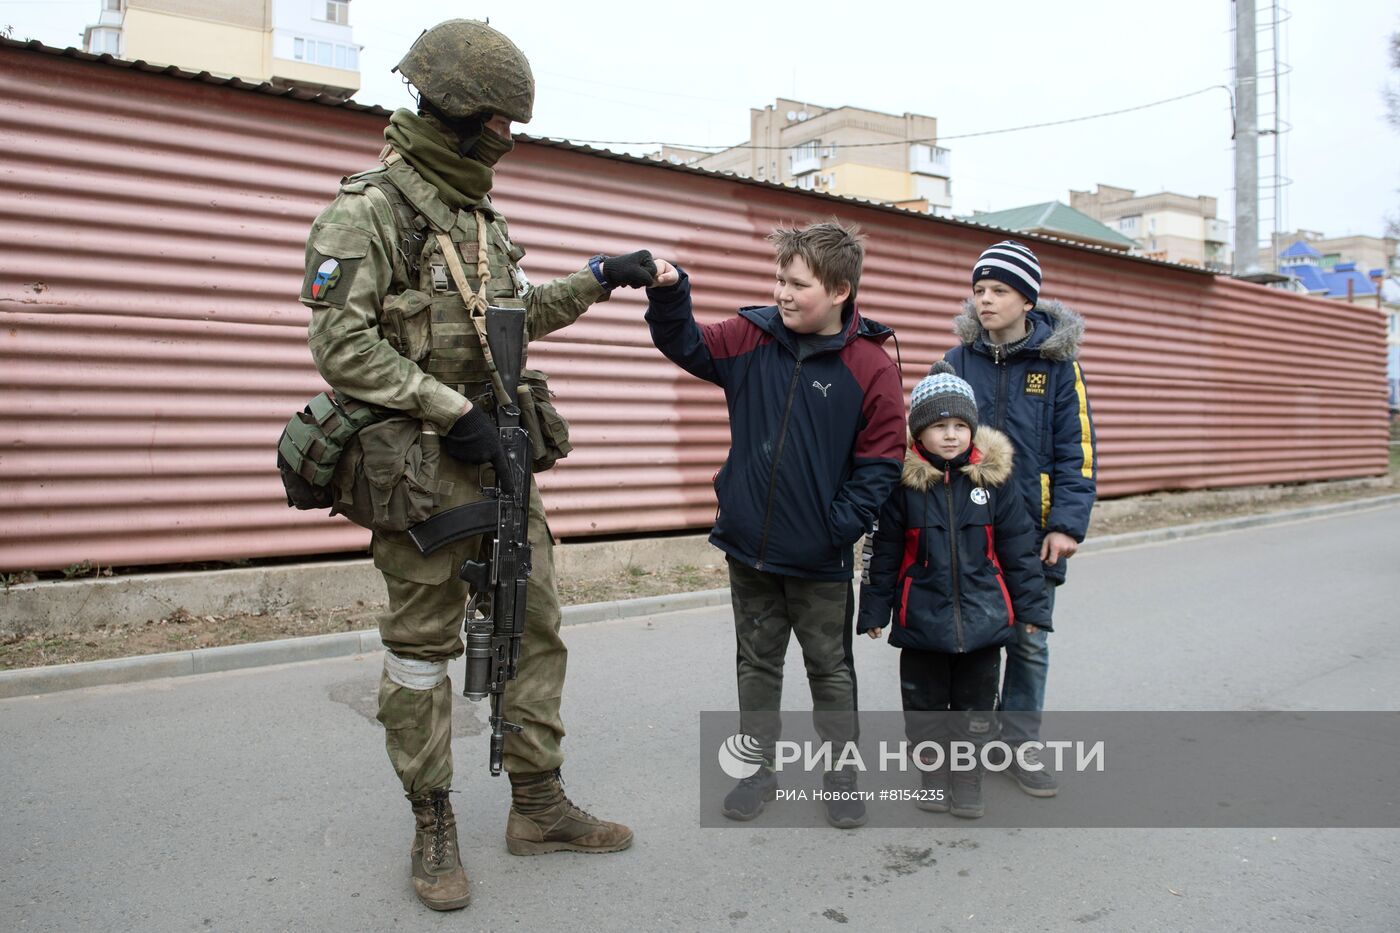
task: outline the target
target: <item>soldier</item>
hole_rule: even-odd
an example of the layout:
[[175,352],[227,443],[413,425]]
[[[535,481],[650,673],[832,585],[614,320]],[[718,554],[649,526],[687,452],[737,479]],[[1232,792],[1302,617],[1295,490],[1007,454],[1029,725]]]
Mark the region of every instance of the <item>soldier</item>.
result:
[[[359,474],[388,491],[374,506],[401,529],[415,500],[433,513],[481,498],[480,480],[504,460],[494,419],[490,368],[469,315],[489,303],[526,308],[527,341],[566,326],[617,286],[640,287],[653,283],[656,267],[647,251],[593,259],[577,273],[532,287],[517,265],[522,255],[489,198],[495,163],[512,149],[511,122],[530,121],[535,86],[527,59],[509,39],[480,21],[449,20],[423,33],[396,68],[419,92],[419,112],[399,108],[391,117],[379,168],[344,179],[338,197],[317,217],[308,240],[302,302],[313,310],[308,342],[319,371],[336,392],[404,416],[409,433],[364,438]],[[448,797],[452,777],[450,660],[464,653],[460,630],[468,591],[456,570],[480,546],[477,538],[422,557],[402,531],[385,530],[380,522],[372,538],[372,559],[386,581],[389,607],[379,624],[386,651],[377,719],[385,726],[387,751],[417,820],[411,855],[413,887],[424,904],[436,910],[460,909],[470,901],[470,884],[459,857],[455,819]],[[566,662],[552,558],[552,540],[539,494],[531,489],[529,528],[533,562],[517,679],[506,688],[502,714],[524,730],[505,739],[504,762],[513,794],[505,834],[510,853],[528,855],[557,851],[612,852],[632,844],[630,828],[590,816],[567,799],[560,778],[562,725],[559,712]],[[521,400],[537,471],[568,451],[567,428],[549,404],[543,374],[525,370]]]

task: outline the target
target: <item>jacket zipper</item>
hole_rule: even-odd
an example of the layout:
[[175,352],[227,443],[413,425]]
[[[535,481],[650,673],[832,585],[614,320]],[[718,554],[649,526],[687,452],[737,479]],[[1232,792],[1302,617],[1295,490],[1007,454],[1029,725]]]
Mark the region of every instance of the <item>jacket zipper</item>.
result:
[[1008,370],[1005,360],[999,352],[995,361],[998,368],[998,387],[996,399],[995,418],[994,426],[999,430],[1005,431],[1005,402],[1007,391],[1006,383]]
[[953,497],[951,487],[951,471],[944,471],[945,495],[947,506],[947,520],[950,551],[950,564],[953,594],[953,610],[955,634],[959,654],[965,651],[965,644],[961,606],[959,578],[959,564],[956,535]]
[[770,531],[772,513],[776,490],[776,481],[779,463],[785,444],[788,423],[802,366],[802,360],[798,359],[791,380],[783,417],[781,422],[778,442],[774,454],[764,520],[763,531],[755,569],[762,571]]

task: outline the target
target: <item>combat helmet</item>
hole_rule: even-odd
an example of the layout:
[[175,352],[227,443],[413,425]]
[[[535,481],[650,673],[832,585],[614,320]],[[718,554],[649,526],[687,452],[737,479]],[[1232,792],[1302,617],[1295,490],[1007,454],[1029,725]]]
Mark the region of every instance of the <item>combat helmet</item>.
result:
[[527,123],[531,119],[534,93],[534,79],[527,59],[511,40],[484,22],[454,18],[424,31],[394,69],[414,85],[425,100],[448,118],[461,120],[486,112],[503,115],[516,122]]

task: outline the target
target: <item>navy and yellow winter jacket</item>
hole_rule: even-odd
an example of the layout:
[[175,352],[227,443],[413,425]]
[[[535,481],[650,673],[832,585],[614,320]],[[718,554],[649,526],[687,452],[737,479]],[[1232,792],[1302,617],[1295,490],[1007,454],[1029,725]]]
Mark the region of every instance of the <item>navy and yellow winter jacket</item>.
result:
[[709,540],[739,562],[759,570],[814,580],[843,580],[852,577],[851,546],[872,526],[880,507],[898,480],[906,432],[901,384],[897,368],[882,347],[893,331],[864,317],[853,307],[844,315],[845,329],[801,353],[796,337],[783,325],[777,306],[742,308],[736,316],[702,328],[693,318],[688,277],[683,272],[677,285],[648,289],[647,319],[655,346],[689,373],[723,388],[730,417],[731,449],[714,482],[720,508]]
[[1005,434],[984,426],[977,431],[968,461],[955,472],[945,472],[911,447],[907,449],[900,486],[883,507],[871,545],[869,579],[861,588],[857,632],[890,627],[889,642],[896,647],[948,653],[964,653],[1013,641],[1015,621],[1051,629],[1051,616],[1034,527],[1008,481],[1012,476],[1013,446]]
[[[988,340],[970,300],[954,324],[961,343],[944,357],[975,391],[980,422],[1010,436],[1018,458],[1013,481],[1038,532],[1037,544],[1050,531],[1060,531],[1081,542],[1086,535],[1096,492],[1096,437],[1084,379],[1077,357],[1084,330],[1082,317],[1055,301],[1042,301],[1026,316],[1033,329],[1027,342],[1008,358],[1000,358]],[[1065,559],[1045,570],[1046,577],[1059,584],[1065,580]]]

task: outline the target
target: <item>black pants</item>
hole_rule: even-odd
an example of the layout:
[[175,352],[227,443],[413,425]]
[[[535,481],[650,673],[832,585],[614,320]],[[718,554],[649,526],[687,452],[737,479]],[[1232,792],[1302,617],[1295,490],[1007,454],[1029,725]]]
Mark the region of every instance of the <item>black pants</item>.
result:
[[994,713],[1000,680],[1000,645],[960,654],[924,651],[906,648],[901,651],[900,664],[901,690],[907,737],[913,745],[923,741],[942,741],[949,738],[966,739],[982,744],[994,737],[996,729]]

